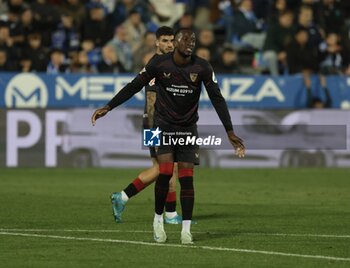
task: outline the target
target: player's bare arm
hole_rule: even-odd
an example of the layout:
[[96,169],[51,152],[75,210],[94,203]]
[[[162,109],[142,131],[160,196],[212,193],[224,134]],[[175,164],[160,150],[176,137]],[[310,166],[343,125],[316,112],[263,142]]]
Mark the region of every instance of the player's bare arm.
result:
[[154,116],[155,106],[156,96],[156,92],[148,91],[147,94],[146,99],[147,97],[147,105],[146,109],[148,117],[148,123],[150,128],[152,128],[154,123]]

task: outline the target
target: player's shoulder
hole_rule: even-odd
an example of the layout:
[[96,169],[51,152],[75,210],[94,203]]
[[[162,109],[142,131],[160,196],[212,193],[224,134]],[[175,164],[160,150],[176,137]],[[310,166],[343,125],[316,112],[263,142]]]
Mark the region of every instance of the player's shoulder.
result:
[[156,54],[150,59],[156,62],[160,62],[168,59],[172,59],[171,58],[172,53],[168,53],[164,54]]
[[196,64],[200,66],[204,69],[210,68],[211,70],[211,64],[206,60],[196,55],[193,55],[192,57],[194,64]]

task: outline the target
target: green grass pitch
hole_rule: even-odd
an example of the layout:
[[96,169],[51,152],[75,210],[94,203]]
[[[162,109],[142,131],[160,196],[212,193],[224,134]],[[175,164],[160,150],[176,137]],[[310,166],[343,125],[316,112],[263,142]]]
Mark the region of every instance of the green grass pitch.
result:
[[[124,188],[138,173],[140,169],[0,169],[0,267],[191,267],[350,267],[350,169],[213,169],[197,168],[195,172],[195,185],[196,195],[194,217],[199,223],[191,227],[195,241],[194,247],[180,245],[180,226],[165,226],[168,237],[166,245],[155,245],[152,238],[153,202],[153,185],[129,201],[123,215],[123,223],[115,223],[111,213],[110,193]],[[178,212],[182,212],[178,200]]]

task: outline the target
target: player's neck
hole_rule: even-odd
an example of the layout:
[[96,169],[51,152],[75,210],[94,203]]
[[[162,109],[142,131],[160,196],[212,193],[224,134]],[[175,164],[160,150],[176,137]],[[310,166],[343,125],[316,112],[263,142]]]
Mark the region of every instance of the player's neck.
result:
[[173,56],[174,62],[178,65],[184,65],[188,64],[191,60],[191,55],[187,56],[189,55],[184,55],[177,50],[176,49]]

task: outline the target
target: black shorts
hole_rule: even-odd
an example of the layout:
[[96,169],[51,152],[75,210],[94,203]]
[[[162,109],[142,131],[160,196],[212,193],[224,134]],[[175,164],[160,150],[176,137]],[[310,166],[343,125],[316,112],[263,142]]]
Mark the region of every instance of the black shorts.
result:
[[[177,127],[169,126],[159,126],[160,130],[162,130],[162,142],[160,146],[154,147],[157,155],[160,155],[169,153],[173,153],[174,162],[185,162],[192,163],[198,166],[200,161],[199,152],[199,146],[195,142],[191,143],[198,135],[197,127],[198,126],[194,125],[189,127],[185,127],[175,126]],[[172,139],[178,139],[178,142],[174,143]],[[179,142],[180,138],[184,140],[184,143]],[[185,144],[187,139],[190,143]],[[165,140],[165,144],[163,143]]]

